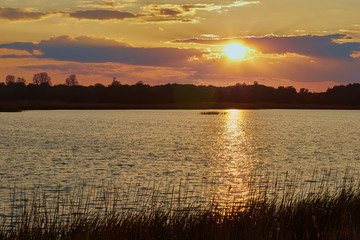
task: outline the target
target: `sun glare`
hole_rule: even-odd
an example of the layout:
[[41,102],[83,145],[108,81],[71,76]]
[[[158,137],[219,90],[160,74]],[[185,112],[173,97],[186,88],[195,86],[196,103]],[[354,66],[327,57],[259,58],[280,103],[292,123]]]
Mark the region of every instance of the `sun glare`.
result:
[[232,60],[240,60],[245,58],[248,50],[248,48],[239,43],[231,43],[227,45],[226,45],[224,49],[224,52],[227,57]]

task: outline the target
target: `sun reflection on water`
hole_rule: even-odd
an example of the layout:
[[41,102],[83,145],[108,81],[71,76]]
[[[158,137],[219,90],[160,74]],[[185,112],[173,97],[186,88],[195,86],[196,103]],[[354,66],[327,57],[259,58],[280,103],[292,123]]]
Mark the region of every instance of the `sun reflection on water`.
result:
[[217,175],[219,176],[215,185],[214,193],[217,196],[218,204],[225,205],[247,199],[250,194],[251,188],[249,184],[249,179],[251,179],[252,173],[252,165],[250,157],[247,154],[247,149],[251,146],[245,130],[245,112],[242,110],[229,109],[223,116],[223,130],[221,134],[221,138],[219,140],[219,151],[218,155],[219,159],[225,159],[218,163],[217,170]]

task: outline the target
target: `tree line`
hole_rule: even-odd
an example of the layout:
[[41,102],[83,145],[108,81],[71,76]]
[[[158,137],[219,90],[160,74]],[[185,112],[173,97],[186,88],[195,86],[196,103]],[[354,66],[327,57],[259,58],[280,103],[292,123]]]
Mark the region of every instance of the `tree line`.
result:
[[133,85],[123,85],[114,77],[112,83],[108,86],[98,83],[91,86],[84,86],[80,85],[75,74],[73,74],[66,78],[64,84],[52,85],[50,76],[44,72],[34,74],[32,83],[26,84],[25,79],[11,75],[6,76],[5,82],[0,83],[0,101],[46,101],[76,103],[103,103],[126,104],[172,104],[187,103],[191,104],[196,103],[243,103],[247,104],[260,103],[295,104],[322,105],[360,106],[360,84],[356,83],[345,85],[336,86],[320,93],[315,93],[311,92],[307,89],[303,88],[298,91],[292,86],[284,87],[281,86],[277,88],[263,85],[256,82],[250,85],[238,83],[232,86],[222,87],[185,84],[169,84],[153,86],[148,85],[140,81]]

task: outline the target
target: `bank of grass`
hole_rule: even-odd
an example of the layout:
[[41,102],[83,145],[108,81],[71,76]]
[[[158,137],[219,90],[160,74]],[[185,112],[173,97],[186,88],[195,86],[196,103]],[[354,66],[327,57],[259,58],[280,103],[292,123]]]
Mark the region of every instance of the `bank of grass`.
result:
[[38,194],[30,201],[25,203],[17,217],[1,215],[0,239],[146,239],[246,239],[253,240],[272,239],[277,240],[284,239],[360,239],[360,193],[359,184],[352,182],[346,184],[334,191],[329,191],[321,181],[318,187],[310,189],[317,191],[303,190],[298,192],[277,187],[275,194],[270,194],[269,190],[254,191],[244,199],[236,199],[225,206],[221,204],[215,199],[201,203],[194,201],[179,205],[180,199],[177,199],[176,194],[172,194],[171,201],[166,204],[154,204],[154,194],[149,201],[144,201],[143,208],[123,210],[119,211],[117,207],[119,199],[105,194],[100,196],[102,206],[101,211],[96,211],[91,206],[91,200],[96,193],[92,192],[87,197],[72,195],[72,199],[64,204],[47,205],[45,195]]

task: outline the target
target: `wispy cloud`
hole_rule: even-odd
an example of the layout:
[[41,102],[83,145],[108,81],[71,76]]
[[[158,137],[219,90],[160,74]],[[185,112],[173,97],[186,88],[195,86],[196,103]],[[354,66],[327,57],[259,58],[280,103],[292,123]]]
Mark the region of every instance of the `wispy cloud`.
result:
[[91,20],[106,21],[110,20],[121,21],[128,19],[133,19],[140,23],[157,22],[168,22],[166,23],[175,22],[180,22],[185,23],[196,22],[195,18],[190,18],[182,16],[176,16],[178,15],[175,10],[169,9],[162,9],[160,13],[144,13],[136,14],[129,12],[114,10],[103,9],[99,10],[79,10],[66,14],[70,17],[75,18],[81,20]]
[[71,11],[64,11],[44,12],[23,8],[16,8],[0,7],[0,19],[6,19],[10,21],[21,21],[38,20],[50,15],[57,14],[61,14],[73,18],[82,20],[87,19],[87,20],[110,21],[108,20],[122,21],[126,19],[131,19],[136,20],[140,23],[155,22],[172,22],[189,23],[198,22],[199,18],[195,15],[199,11],[221,11],[225,9],[259,3],[259,1],[237,1],[227,4],[219,5],[221,4],[150,4],[142,6],[140,12],[136,13],[128,11],[119,11],[118,9],[127,6],[133,2],[131,1],[127,1],[123,3],[119,3],[113,0],[107,0],[103,1],[84,1],[79,4],[77,10]]
[[24,56],[24,57],[28,56],[32,56],[34,55],[25,50],[19,50],[13,49],[1,48],[0,51],[0,57],[6,58],[20,56]]
[[121,4],[113,0],[107,0],[103,1],[92,1],[86,4],[85,6],[99,7],[102,8],[110,8],[123,7],[127,5],[128,4]]
[[116,10],[127,7],[131,7],[132,6],[134,1],[132,0],[123,0],[120,2],[113,0],[106,0],[100,1],[90,0],[86,0],[84,1],[80,1],[76,6],[77,10],[82,9],[89,10],[89,8],[94,9],[105,9]]
[[218,11],[222,9],[230,8],[235,7],[239,7],[251,4],[257,4],[260,2],[258,1],[236,1],[229,4],[189,4],[152,4],[144,6],[143,5],[143,10],[147,12],[149,12],[156,15],[169,15],[173,16],[186,15],[193,15],[198,11],[200,10],[205,11]]
[[14,8],[0,7],[0,19],[5,19],[11,21],[15,21],[34,20],[38,20],[49,15],[51,15],[57,13],[57,12],[50,13],[46,13],[34,11],[28,9]]
[[128,12],[119,11],[115,10],[80,10],[73,12],[69,13],[69,16],[73,18],[82,19],[101,20],[110,20],[114,19],[118,20],[122,20],[130,18],[134,18],[138,17],[135,14]]
[[142,8],[144,12],[143,14],[145,21],[149,21],[149,22],[153,21],[158,22],[165,21],[192,22],[197,22],[199,21],[196,15],[200,11],[204,11],[208,12],[215,11],[221,12],[226,9],[234,7],[239,7],[252,4],[257,4],[261,2],[257,1],[236,1],[229,4],[222,4],[224,5],[218,4],[151,4],[143,6]]

